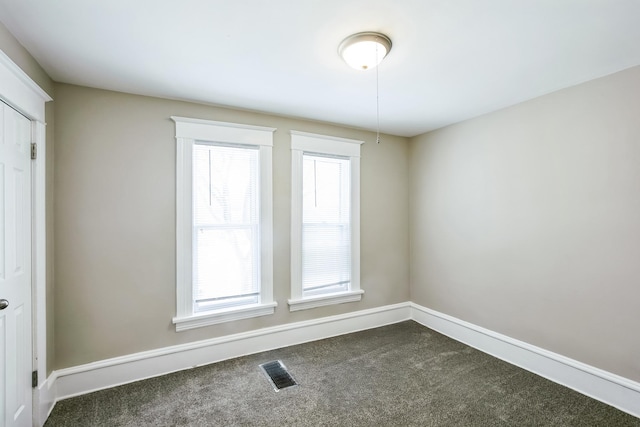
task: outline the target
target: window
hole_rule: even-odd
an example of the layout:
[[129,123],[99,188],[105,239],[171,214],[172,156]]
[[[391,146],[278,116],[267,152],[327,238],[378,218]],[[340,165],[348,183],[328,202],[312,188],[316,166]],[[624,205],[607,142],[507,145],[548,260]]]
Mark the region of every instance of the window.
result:
[[345,139],[292,131],[291,143],[292,157],[291,297],[289,304],[292,311],[339,303],[359,301],[364,291],[360,290],[359,229],[359,193],[360,141]]
[[259,245],[260,241],[258,171],[259,152],[255,147],[231,146],[195,141],[193,149],[193,302],[196,313],[259,302]]
[[172,117],[176,124],[177,158],[176,188],[177,204],[176,230],[177,234],[177,316],[172,320],[178,331],[239,319],[272,314],[276,306],[272,296],[272,190],[271,157],[273,128],[267,128],[176,117]]

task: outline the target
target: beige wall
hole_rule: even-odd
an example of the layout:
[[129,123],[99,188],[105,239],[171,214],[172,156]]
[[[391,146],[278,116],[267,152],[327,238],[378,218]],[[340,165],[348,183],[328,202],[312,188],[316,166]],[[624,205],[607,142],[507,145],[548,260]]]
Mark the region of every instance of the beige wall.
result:
[[[54,193],[53,182],[54,148],[54,109],[53,102],[48,102],[45,107],[45,119],[47,123],[46,136],[46,149],[47,153],[46,172],[47,186],[46,190],[47,234],[47,307],[47,375],[51,372],[54,365],[54,323],[53,308],[54,286],[54,257],[53,248],[54,244],[53,223],[53,197]],[[0,49],[50,96],[54,98],[54,83],[38,63],[0,22]]]
[[[408,139],[386,135],[378,146],[372,133],[323,124],[189,103],[152,98],[61,84],[56,86],[56,201],[56,247],[56,369],[146,350],[260,328],[409,301],[408,258]],[[175,313],[175,132],[172,115],[275,127],[273,156],[274,220],[274,296],[278,303],[275,315],[239,321],[176,333],[171,321]],[[362,301],[290,313],[286,302],[290,292],[290,129],[364,140],[361,164],[361,257],[362,287],[366,292]]]
[[411,139],[410,148],[411,297],[414,302],[637,381],[640,377],[640,341],[638,337],[640,289],[640,66],[548,95],[484,116]]

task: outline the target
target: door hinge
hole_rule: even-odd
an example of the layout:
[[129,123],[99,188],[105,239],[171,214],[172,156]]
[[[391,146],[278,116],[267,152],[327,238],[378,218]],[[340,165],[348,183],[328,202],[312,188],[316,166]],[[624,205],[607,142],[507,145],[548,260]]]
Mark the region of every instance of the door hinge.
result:
[[37,157],[37,144],[35,143],[31,143],[31,159],[36,159]]

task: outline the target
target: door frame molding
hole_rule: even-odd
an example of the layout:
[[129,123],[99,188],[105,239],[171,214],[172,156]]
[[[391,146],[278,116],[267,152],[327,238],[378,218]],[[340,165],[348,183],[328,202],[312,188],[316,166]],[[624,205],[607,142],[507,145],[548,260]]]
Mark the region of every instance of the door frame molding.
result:
[[38,384],[33,393],[32,413],[34,425],[43,425],[53,402],[42,401],[39,391],[47,377],[47,336],[46,313],[47,270],[46,245],[46,146],[45,103],[53,99],[0,49],[0,99],[31,120],[32,128],[32,142],[37,144],[37,158],[31,162],[32,181],[31,185],[32,211],[31,225],[32,229],[32,290],[31,294],[32,316],[32,360],[33,370],[38,370]]

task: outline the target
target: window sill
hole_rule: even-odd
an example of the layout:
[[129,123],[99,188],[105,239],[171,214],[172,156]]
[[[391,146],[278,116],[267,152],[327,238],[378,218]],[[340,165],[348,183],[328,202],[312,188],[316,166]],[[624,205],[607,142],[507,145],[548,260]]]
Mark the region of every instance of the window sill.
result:
[[176,326],[176,332],[227,322],[273,314],[278,302],[271,302],[273,303],[249,305],[251,306],[234,307],[227,309],[184,317],[175,317],[172,321]]
[[357,290],[355,291],[351,291],[325,295],[318,296],[294,300],[288,300],[290,312],[309,309],[329,305],[351,302],[356,302],[361,300],[364,290]]

